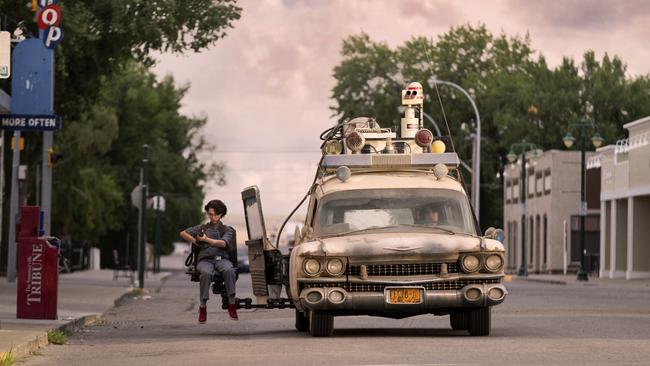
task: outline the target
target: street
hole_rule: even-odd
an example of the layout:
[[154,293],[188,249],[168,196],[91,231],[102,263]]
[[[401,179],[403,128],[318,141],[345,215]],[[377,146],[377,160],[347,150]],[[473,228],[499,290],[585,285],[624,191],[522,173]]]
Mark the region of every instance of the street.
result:
[[[208,323],[201,326],[197,322],[197,284],[190,282],[184,274],[176,273],[167,280],[158,292],[152,291],[150,299],[129,298],[106,314],[99,322],[74,334],[66,346],[51,345],[25,360],[25,365],[176,365],[180,364],[249,365],[397,365],[480,364],[647,364],[650,356],[650,288],[647,283],[580,283],[561,285],[515,280],[506,284],[510,293],[504,304],[493,308],[492,333],[489,337],[470,337],[466,332],[450,330],[448,317],[421,316],[399,320],[365,317],[340,317],[335,319],[335,334],[329,338],[313,338],[294,329],[294,310],[239,310],[239,322],[231,321],[217,303],[220,299],[212,298],[208,305]],[[243,274],[238,282],[239,297],[250,296],[250,276]]]

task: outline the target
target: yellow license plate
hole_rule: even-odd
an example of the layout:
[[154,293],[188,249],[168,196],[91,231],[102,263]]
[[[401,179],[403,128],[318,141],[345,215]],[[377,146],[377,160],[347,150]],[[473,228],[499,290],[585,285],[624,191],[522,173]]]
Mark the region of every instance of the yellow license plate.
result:
[[388,289],[389,293],[389,302],[392,304],[413,304],[422,302],[422,290],[418,288],[392,288]]

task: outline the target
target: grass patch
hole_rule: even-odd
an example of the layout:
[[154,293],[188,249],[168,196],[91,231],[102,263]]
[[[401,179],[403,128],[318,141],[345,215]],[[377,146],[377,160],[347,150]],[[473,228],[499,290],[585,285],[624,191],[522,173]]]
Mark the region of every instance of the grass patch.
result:
[[15,360],[14,361],[12,350],[9,351],[1,355],[0,356],[0,366],[11,366],[13,365]]
[[56,329],[58,330],[49,330],[48,333],[48,339],[49,343],[58,345],[62,345],[68,342],[68,338],[71,334],[71,332],[67,331],[63,331]]
[[150,292],[146,289],[136,288],[131,288],[129,292],[131,296],[139,296],[148,294]]

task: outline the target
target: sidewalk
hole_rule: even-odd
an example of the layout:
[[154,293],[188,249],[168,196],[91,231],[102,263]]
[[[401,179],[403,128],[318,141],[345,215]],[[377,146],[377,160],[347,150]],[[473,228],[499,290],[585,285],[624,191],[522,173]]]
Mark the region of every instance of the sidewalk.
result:
[[[93,322],[117,303],[119,299],[131,290],[130,280],[126,278],[120,278],[113,281],[113,270],[101,270],[97,271],[83,271],[59,275],[58,304],[58,320],[46,320],[16,319],[16,283],[8,283],[5,277],[0,279],[0,360],[9,351],[13,359],[17,360],[48,344],[47,335],[48,330],[57,329],[73,331]],[[164,278],[168,276],[170,272],[161,272],[155,275],[149,272],[145,278],[145,288],[155,290],[162,285]]]
[[510,276],[512,281],[526,281],[560,285],[583,286],[619,287],[634,288],[644,288],[650,290],[650,279],[637,279],[633,280],[619,279],[601,278],[589,277],[589,281],[577,281],[577,278],[576,274],[570,274],[564,275],[560,274],[556,275],[531,274],[527,277],[519,277],[515,275]]

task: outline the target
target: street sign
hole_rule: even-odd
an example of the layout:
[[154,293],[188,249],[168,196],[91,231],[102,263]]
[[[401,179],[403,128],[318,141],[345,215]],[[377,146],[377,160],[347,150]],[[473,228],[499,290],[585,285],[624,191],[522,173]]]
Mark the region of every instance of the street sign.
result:
[[166,204],[165,199],[162,195],[158,195],[151,198],[152,206],[154,210],[159,210],[163,212],[165,211],[165,206]]
[[1,31],[0,34],[0,79],[5,79],[10,77],[11,71],[11,36],[10,32],[6,31]]
[[61,117],[54,115],[0,115],[0,125],[1,129],[27,131],[53,131],[61,128]]
[[45,46],[50,49],[56,48],[63,38],[63,31],[60,26],[61,18],[61,9],[59,5],[51,4],[44,7],[37,16],[37,27],[43,31],[42,39]]
[[137,185],[132,191],[130,195],[132,205],[138,208],[139,210],[141,207],[142,187],[141,185]]

